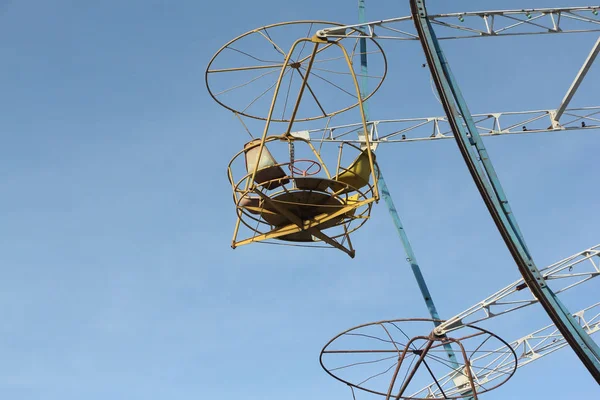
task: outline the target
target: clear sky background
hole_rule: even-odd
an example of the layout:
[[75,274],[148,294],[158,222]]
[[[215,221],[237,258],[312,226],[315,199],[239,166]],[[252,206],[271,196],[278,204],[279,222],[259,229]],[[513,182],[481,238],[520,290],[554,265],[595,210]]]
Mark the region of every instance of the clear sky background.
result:
[[[0,0],[0,398],[13,400],[126,399],[235,399],[260,400],[351,399],[349,389],[324,373],[317,362],[320,349],[334,335],[352,326],[381,319],[428,316],[383,202],[374,208],[373,217],[352,239],[358,254],[353,261],[341,252],[254,245],[233,250],[229,248],[235,215],[225,171],[228,160],[247,140],[238,122],[210,98],[204,86],[204,71],[211,56],[231,38],[256,27],[284,20],[317,19],[353,23],[357,20],[357,1],[306,0],[301,2],[224,0],[208,2],[187,0],[21,1]],[[440,311],[447,318],[520,277],[490,219],[453,141],[381,146],[377,156]],[[599,243],[598,131],[488,138],[487,145],[535,259],[540,267]],[[443,45],[473,113],[556,108],[598,34],[446,41]],[[390,57],[390,77],[369,105],[373,119],[443,115],[431,91],[419,44],[382,44]],[[599,396],[599,388],[569,348],[520,369],[509,383],[485,399],[558,399]],[[584,5],[570,0],[428,1],[432,12]],[[550,323],[540,306],[486,324],[509,341]],[[378,1],[368,3],[369,20],[408,15],[408,1]],[[600,66],[595,64],[572,106],[598,105]],[[598,301],[598,282],[592,282],[563,297],[572,312]]]

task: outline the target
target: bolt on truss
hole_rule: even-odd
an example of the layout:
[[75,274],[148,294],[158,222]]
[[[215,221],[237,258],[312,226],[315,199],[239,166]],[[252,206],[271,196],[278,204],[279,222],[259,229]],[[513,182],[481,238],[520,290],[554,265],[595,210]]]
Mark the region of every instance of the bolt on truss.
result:
[[[564,338],[555,326],[551,324],[512,342],[507,346],[502,347],[474,358],[470,361],[480,366],[481,371],[471,371],[477,378],[476,385],[483,388],[487,385],[511,373],[514,368],[513,354],[517,354],[517,369],[522,367],[540,358],[548,355],[568,345]],[[470,390],[464,371],[460,370],[450,373],[412,395],[412,397],[441,398],[442,394],[438,388],[452,382],[456,386],[452,389],[444,391],[446,396],[462,394]],[[600,302],[573,314],[573,316],[586,333],[590,335],[600,331]]]
[[[600,31],[600,5],[596,6],[507,10],[501,10],[453,13],[429,15],[428,19],[439,31],[438,40],[442,40],[481,37],[562,33],[595,32]],[[411,15],[394,18],[338,27],[326,28],[317,33],[320,37],[336,38],[354,36],[365,36],[370,38],[398,40],[418,40],[418,35],[413,25]],[[353,28],[347,35],[345,30]]]
[[[436,334],[442,334],[457,329],[466,324],[472,324],[529,306],[538,302],[528,289],[524,279],[520,279],[466,310],[447,320],[436,328]],[[600,275],[600,244],[577,253],[540,270],[543,277],[552,287],[555,294],[559,294],[588,281]]]
[[[479,114],[473,114],[474,120],[481,136],[500,136],[517,134],[583,130],[600,128],[600,106],[572,108],[566,110],[561,114],[565,120],[559,124],[555,124],[556,109],[512,112],[499,112]],[[391,143],[446,139],[453,139],[453,133],[446,116],[394,119],[369,121],[370,143]],[[294,132],[292,135],[304,138],[312,141],[349,142],[360,143],[365,141],[361,137],[363,128],[361,123],[348,124]]]

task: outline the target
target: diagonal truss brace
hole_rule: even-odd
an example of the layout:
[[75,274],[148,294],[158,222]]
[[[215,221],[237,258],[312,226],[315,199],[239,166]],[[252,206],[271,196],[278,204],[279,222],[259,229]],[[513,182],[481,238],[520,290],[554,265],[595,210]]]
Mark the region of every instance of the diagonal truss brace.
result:
[[553,127],[560,127],[559,121],[579,87],[597,56],[600,51],[600,36],[596,42],[583,64],[570,87],[564,97],[554,116]]
[[[437,329],[439,333],[446,333],[459,328],[466,324],[473,324],[538,303],[538,299],[534,297],[528,289],[524,279],[520,279],[483,300],[475,305],[442,323]],[[582,251],[540,270],[543,277],[552,287],[555,294],[559,294],[588,281],[600,275],[600,244]]]
[[[497,112],[472,115],[480,136],[500,136],[517,134],[588,130],[600,128],[600,106],[573,108],[564,111],[563,118],[566,120],[555,126],[556,110],[541,110],[510,112]],[[450,139],[455,138],[446,116],[379,120],[369,121],[370,143],[399,143],[429,140]],[[295,132],[291,135],[302,137],[312,141],[320,142],[324,141],[337,142],[364,143],[364,139],[362,122],[349,124]]]
[[[484,386],[506,375],[513,367],[513,361],[511,357],[513,350],[517,355],[517,368],[522,367],[538,359],[548,355],[568,345],[564,338],[555,326],[551,324],[510,343],[508,347],[506,346],[499,348],[478,357],[474,355],[470,363],[480,365],[479,370],[472,371],[477,378],[475,385]],[[591,335],[600,331],[600,303],[597,303],[572,315],[587,334]],[[462,370],[448,374],[439,380],[440,385],[453,381],[455,388],[450,391],[445,391],[445,396],[464,394],[471,389],[464,382],[464,375]],[[441,398],[437,383],[432,383],[411,396],[413,397],[430,397]]]
[[[465,12],[428,15],[427,17],[432,25],[436,26],[440,33],[438,40],[484,37],[542,34],[594,32],[600,31],[600,5],[578,7],[525,9],[517,10],[497,10],[473,12]],[[377,39],[406,40],[418,40],[418,35],[412,24],[412,16],[394,18],[363,23],[323,29],[316,34],[323,38],[335,38],[355,36],[362,36]]]

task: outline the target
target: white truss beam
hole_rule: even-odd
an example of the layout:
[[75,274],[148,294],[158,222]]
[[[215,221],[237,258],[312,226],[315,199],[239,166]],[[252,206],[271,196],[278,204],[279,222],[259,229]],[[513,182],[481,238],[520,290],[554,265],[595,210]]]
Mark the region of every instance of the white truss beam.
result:
[[[520,279],[459,314],[447,320],[436,329],[437,333],[442,334],[459,328],[465,324],[472,324],[529,306],[538,302],[528,289],[524,279]],[[559,294],[594,278],[600,275],[600,244],[580,252],[540,270],[544,278],[552,288],[555,294]]]
[[[479,356],[473,354],[470,360],[471,365],[478,365],[472,369],[472,375],[476,377],[475,384],[483,388],[494,381],[503,377],[513,369],[512,350],[517,354],[517,368],[522,367],[540,358],[548,355],[568,345],[566,341],[555,326],[552,324],[512,342],[507,346],[496,349]],[[452,381],[455,386],[452,390],[443,392],[447,396],[465,394],[470,390],[463,369],[450,373],[438,380],[439,386],[435,382],[415,393],[411,397],[422,397],[438,398],[442,397],[439,387]],[[574,314],[573,315],[582,328],[590,335],[600,331],[600,302]]]
[[[600,31],[600,5],[581,7],[524,9],[518,10],[501,10],[440,14],[428,16],[432,24],[438,26],[438,40],[484,37],[583,32],[595,32]],[[321,30],[316,34],[322,37],[335,38],[353,36],[364,36],[376,39],[407,40],[417,40],[418,36],[410,16],[401,17],[339,27],[334,27]],[[360,33],[354,30],[346,32],[349,28],[361,28],[365,33]]]
[[[557,110],[543,110],[512,112],[498,112],[473,115],[477,127],[481,136],[500,136],[516,134],[600,129],[600,106],[567,109],[563,113],[565,121],[555,125]],[[399,143],[429,140],[450,139],[454,137],[446,116],[434,117],[395,119],[370,121],[370,142],[375,143]],[[293,132],[292,135],[301,137],[318,142],[326,141],[360,143],[364,142],[362,130],[362,122],[337,126],[328,126],[324,128]]]

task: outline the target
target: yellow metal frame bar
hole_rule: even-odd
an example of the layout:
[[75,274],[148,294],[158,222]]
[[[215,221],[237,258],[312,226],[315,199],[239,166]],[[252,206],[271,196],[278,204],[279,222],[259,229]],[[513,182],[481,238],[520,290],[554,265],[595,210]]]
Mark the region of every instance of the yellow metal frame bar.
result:
[[279,237],[303,231],[307,231],[324,242],[343,251],[354,258],[354,250],[352,247],[349,235],[345,229],[346,233],[342,236],[348,240],[349,248],[347,248],[318,229],[319,226],[327,222],[347,213],[352,210],[374,202],[374,197],[348,206],[342,207],[337,211],[333,213],[325,213],[317,216],[310,222],[304,222],[264,194],[259,191],[259,194],[264,201],[268,203],[291,222],[290,224],[273,230],[271,232],[259,235],[234,243],[234,247],[240,246],[260,241],[279,238]]
[[[379,201],[379,192],[377,183],[377,179],[372,151],[369,139],[369,133],[364,110],[364,106],[359,84],[354,70],[352,67],[352,62],[345,48],[337,41],[331,42],[315,36],[309,39],[305,38],[296,40],[287,54],[276,84],[267,120],[265,124],[257,157],[260,160],[266,141],[267,135],[272,119],[278,95],[286,68],[289,64],[290,59],[293,52],[298,45],[304,42],[309,42],[314,43],[314,47],[310,56],[310,60],[308,64],[288,126],[284,136],[289,135],[292,129],[312,68],[319,45],[324,44],[328,47],[333,45],[340,48],[350,71],[357,95],[358,105],[361,115],[361,119],[365,136],[365,143],[368,150],[367,152],[373,180],[373,194],[376,201]],[[260,164],[256,163],[250,181],[253,182]]]
[[[325,214],[315,217],[312,222],[305,222],[282,207],[256,188],[255,178],[259,168],[259,162],[255,163],[253,171],[247,175],[236,185],[233,181],[233,177],[229,171],[229,176],[234,192],[234,198],[240,183],[246,178],[246,186],[242,192],[247,193],[253,191],[290,221],[294,225],[288,225],[248,239],[236,242],[241,222],[242,215],[238,215],[233,237],[232,247],[258,241],[277,238],[285,235],[302,231],[306,231],[330,245],[341,250],[354,257],[354,253],[347,229],[343,236],[348,240],[349,248],[345,247],[319,230],[318,226],[349,211],[379,200],[379,193],[374,159],[369,138],[369,133],[359,84],[348,53],[339,40],[331,41],[314,36],[310,38],[302,38],[295,41],[286,56],[277,81],[263,132],[260,141],[257,159],[260,160],[267,142],[278,138],[282,140],[301,140],[307,143],[324,168],[329,180],[331,176],[325,164],[310,142],[300,138],[295,138],[290,135],[312,69],[316,54],[332,46],[336,46],[340,48],[350,72],[356,90],[363,128],[373,183],[372,191],[373,195],[370,199],[344,207],[332,214]],[[286,69],[289,65],[292,54],[298,45],[307,42],[315,44],[310,55],[305,57],[302,61],[309,60],[302,82],[289,122],[286,132],[280,137],[267,137],[272,120],[278,96]],[[245,150],[241,150],[230,163],[229,170],[233,161]],[[319,46],[323,44],[327,45],[319,51]]]
[[333,44],[339,47],[342,51],[349,68],[357,94],[358,101],[359,105],[358,105],[361,115],[361,120],[365,136],[365,140],[368,151],[367,152],[373,180],[373,195],[376,201],[380,200],[375,167],[374,169],[374,161],[371,147],[369,139],[369,134],[363,102],[359,84],[356,75],[352,66],[352,62],[348,55],[346,49],[337,41],[333,43]]
[[[288,67],[289,62],[294,50],[300,43],[307,42],[311,42],[311,39],[302,38],[295,41],[292,46],[285,59],[279,75],[279,77],[275,87],[273,96],[266,122],[258,152],[257,160],[261,159],[267,135],[272,119],[277,99],[285,71],[286,67]],[[293,124],[293,119],[296,115],[303,92],[314,61],[314,56],[316,53],[318,47],[318,43],[316,43],[311,54],[313,56],[307,68],[306,76],[302,83],[294,109],[290,124],[288,128],[288,132],[290,131]],[[252,173],[250,181],[254,182],[255,177],[260,163],[256,163]]]
[[[354,257],[354,250],[348,249],[343,246],[323,233],[315,226],[309,226],[312,224],[305,224],[302,220],[285,208],[273,201],[267,196],[262,193],[258,193],[268,205],[269,204],[290,221],[303,231],[307,231],[314,236],[322,240],[326,243],[347,253],[350,257]],[[346,208],[346,212],[352,210],[355,206],[349,207],[347,206],[332,215],[327,220],[332,219],[334,215],[343,215],[342,211]],[[319,224],[320,226],[324,221]]]

